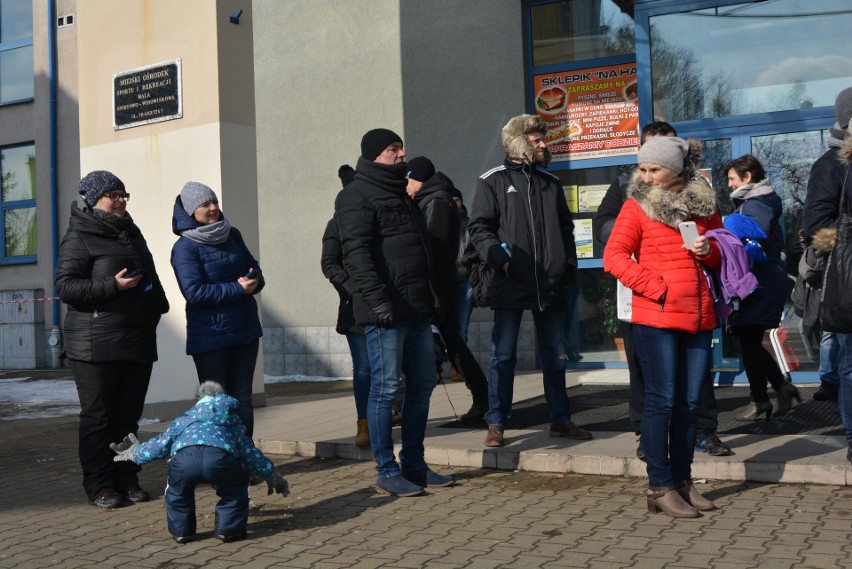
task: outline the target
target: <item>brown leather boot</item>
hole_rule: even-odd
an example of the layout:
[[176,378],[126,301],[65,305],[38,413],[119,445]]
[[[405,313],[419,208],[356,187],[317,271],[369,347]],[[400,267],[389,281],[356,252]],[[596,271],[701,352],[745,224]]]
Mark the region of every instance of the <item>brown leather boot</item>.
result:
[[357,420],[356,426],[355,445],[359,447],[370,447],[370,441],[368,429],[367,419]]
[[500,447],[504,445],[504,439],[503,435],[504,431],[504,427],[500,425],[488,425],[488,432],[484,444],[489,447]]
[[706,511],[713,510],[717,508],[713,502],[700,494],[691,480],[687,480],[677,484],[675,486],[679,495],[689,504],[700,511]]
[[695,508],[689,505],[680,495],[674,487],[649,487],[646,493],[648,511],[652,513],[657,513],[661,511],[673,518],[694,518],[699,516],[699,511]]

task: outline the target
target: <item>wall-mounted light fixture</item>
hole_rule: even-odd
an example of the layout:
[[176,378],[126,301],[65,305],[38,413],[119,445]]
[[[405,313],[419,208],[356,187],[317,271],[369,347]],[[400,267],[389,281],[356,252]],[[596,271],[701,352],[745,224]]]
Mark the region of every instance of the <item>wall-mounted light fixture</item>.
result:
[[244,10],[240,9],[239,8],[235,15],[231,16],[230,17],[230,23],[234,24],[239,25],[239,20]]

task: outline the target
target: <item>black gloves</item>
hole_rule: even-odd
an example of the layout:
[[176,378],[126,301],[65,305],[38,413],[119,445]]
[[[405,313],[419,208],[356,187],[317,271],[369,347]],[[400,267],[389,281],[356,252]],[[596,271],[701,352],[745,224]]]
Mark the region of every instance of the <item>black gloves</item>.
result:
[[392,310],[390,303],[384,301],[373,307],[372,307],[371,311],[375,319],[376,326],[384,328],[390,328],[394,327],[395,323]]
[[274,492],[285,496],[289,496],[289,485],[286,479],[276,469],[272,476],[267,481],[268,490],[267,495],[270,495]]

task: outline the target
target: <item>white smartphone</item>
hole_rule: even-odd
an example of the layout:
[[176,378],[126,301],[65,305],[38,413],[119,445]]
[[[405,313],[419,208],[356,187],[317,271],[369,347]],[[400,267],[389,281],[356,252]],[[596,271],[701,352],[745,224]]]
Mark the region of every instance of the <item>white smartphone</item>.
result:
[[679,229],[683,239],[684,245],[686,248],[691,250],[695,241],[699,237],[699,233],[695,221],[685,221],[679,223]]

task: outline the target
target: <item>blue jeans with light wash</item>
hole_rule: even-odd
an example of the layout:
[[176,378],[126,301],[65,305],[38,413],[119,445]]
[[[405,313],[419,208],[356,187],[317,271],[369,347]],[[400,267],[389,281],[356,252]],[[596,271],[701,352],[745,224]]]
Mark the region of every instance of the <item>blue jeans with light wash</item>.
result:
[[353,376],[352,383],[356,409],[357,420],[362,420],[367,418],[367,408],[370,389],[370,373],[369,360],[365,335],[352,332],[348,332],[346,337],[350,350],[352,362],[352,370]]
[[[524,309],[495,308],[490,362],[488,376],[489,411],[485,414],[485,419],[488,424],[506,426],[511,416],[515,368],[517,360],[517,342]],[[544,392],[548,405],[550,422],[570,420],[570,408],[566,388],[564,349],[564,310],[542,311],[532,310],[539,347],[539,353],[543,376]]]
[[[371,445],[379,479],[387,479],[401,474],[400,466],[407,471],[419,471],[426,468],[424,457],[424,438],[431,394],[435,386],[435,368],[433,339],[429,318],[416,318],[397,322],[393,328],[366,327],[366,343],[369,360],[371,381],[367,409],[368,427]],[[402,407],[400,465],[395,461],[391,411],[394,399],[400,384],[400,372],[405,373],[405,392]]]
[[838,369],[838,360],[840,348],[836,333],[823,331],[821,335],[819,349],[819,366],[818,373],[821,381],[838,385],[839,378]]
[[712,331],[700,332],[696,334],[635,324],[633,328],[636,352],[640,362],[645,383],[645,399],[641,430],[642,441],[645,452],[650,487],[671,487],[680,482],[691,479],[691,471],[697,427],[699,400],[704,383],[708,377],[707,371],[710,362]]
[[848,447],[852,448],[852,333],[836,333],[835,335],[838,345],[838,366],[839,383],[838,400],[840,413],[845,430]]
[[459,324],[459,334],[463,342],[467,345],[468,341],[468,330],[471,317],[474,306],[473,291],[471,283],[467,280],[459,282],[458,290],[457,313]]

